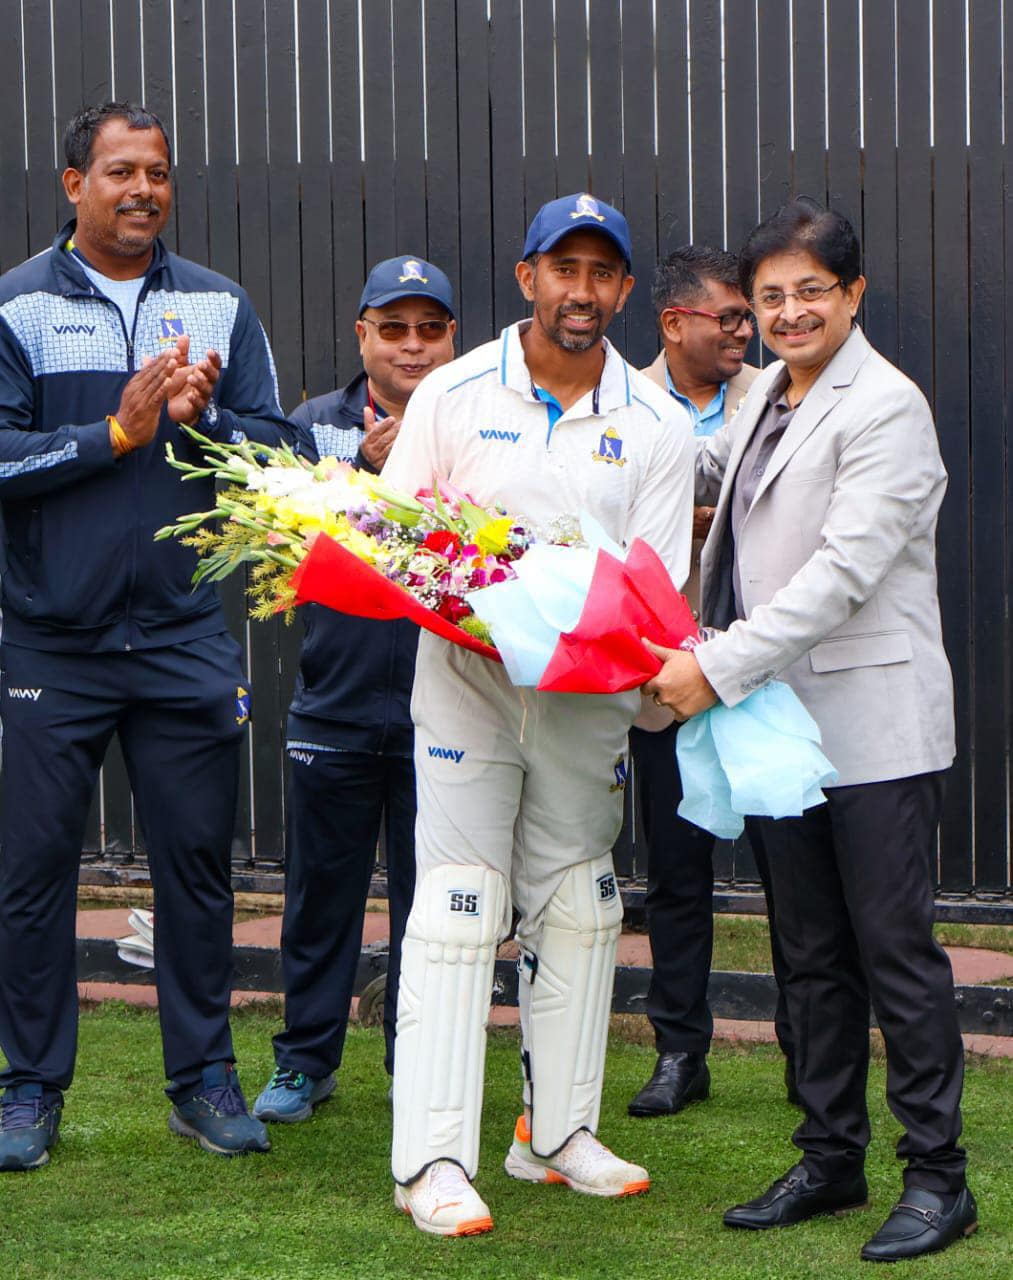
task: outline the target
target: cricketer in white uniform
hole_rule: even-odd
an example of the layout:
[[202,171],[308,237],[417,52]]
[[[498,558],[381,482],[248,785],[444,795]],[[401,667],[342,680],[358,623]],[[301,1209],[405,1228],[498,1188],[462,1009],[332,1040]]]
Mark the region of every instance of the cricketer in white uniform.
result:
[[[395,1055],[393,1156],[396,1202],[423,1230],[442,1235],[476,1234],[492,1227],[489,1210],[469,1183],[476,1173],[484,1070],[485,1033],[496,950],[517,907],[525,1108],[505,1163],[508,1174],[535,1182],[563,1182],[588,1194],[614,1196],[648,1189],[647,1171],[616,1158],[596,1137],[616,947],[623,915],[610,852],[621,825],[628,729],[640,710],[641,694],[573,695],[514,688],[500,665],[422,632],[412,700],[418,795],[416,892],[404,942]],[[429,376],[413,394],[382,476],[412,494],[445,478],[483,505],[500,502],[509,513],[543,528],[560,516],[589,512],[621,544],[641,536],[656,549],[679,586],[689,572],[695,447],[688,416],[676,402],[623,360],[602,334],[631,289],[629,228],[620,212],[581,193],[547,203],[532,222],[516,277],[534,316]]]

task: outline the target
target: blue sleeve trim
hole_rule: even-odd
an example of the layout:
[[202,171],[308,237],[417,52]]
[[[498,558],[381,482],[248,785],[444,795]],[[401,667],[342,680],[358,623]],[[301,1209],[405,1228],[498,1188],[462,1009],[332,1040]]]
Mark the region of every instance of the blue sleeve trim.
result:
[[9,461],[0,463],[0,479],[7,479],[26,474],[46,470],[78,458],[78,446],[76,441],[70,441],[60,449],[47,453],[33,454],[19,461]]
[[626,403],[628,407],[631,403],[631,398],[629,374],[628,366],[624,363],[623,368],[626,390]]
[[507,385],[507,365],[508,339],[509,329],[505,329],[502,338],[502,344],[500,368],[500,380],[503,385]]
[[656,421],[661,422],[661,416],[655,411],[653,407],[639,397],[633,395],[632,400],[641,405],[649,411],[655,419]]
[[470,376],[447,388],[447,393],[452,392],[472,381],[486,376],[490,373],[496,372],[496,367],[492,366],[480,372]]

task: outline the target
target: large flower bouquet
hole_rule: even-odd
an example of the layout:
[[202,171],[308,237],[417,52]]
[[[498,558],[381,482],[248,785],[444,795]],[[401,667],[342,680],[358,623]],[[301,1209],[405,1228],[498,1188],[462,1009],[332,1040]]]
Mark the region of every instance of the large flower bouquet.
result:
[[188,477],[213,476],[224,485],[214,510],[190,513],[157,532],[156,539],[176,536],[199,553],[194,582],[219,580],[248,564],[252,616],[263,619],[311,601],[343,612],[378,618],[405,617],[457,644],[505,663],[513,683],[574,692],[610,693],[639,686],[659,668],[638,639],[641,635],[674,646],[696,630],[692,615],[651,548],[637,541],[626,556],[589,517],[561,517],[544,528],[495,506],[483,508],[443,481],[416,495],[399,492],[375,477],[329,457],[314,464],[285,447],[216,443],[184,427],[203,450],[204,466],[180,460],[168,445],[168,463]]
[[[214,476],[222,485],[214,510],[185,514],[155,538],[178,537],[199,554],[194,581],[219,580],[248,565],[252,616],[263,619],[310,601],[350,614],[383,619],[406,618],[460,646],[502,663],[513,684],[558,692],[604,694],[638,688],[661,668],[640,640],[675,648],[698,638],[692,613],[655,552],[639,538],[624,552],[588,515],[560,518],[544,529],[497,506],[483,508],[454,487],[438,481],[431,491],[408,495],[331,457],[312,464],[286,447],[216,443],[185,427],[203,451],[204,466],[179,460],[167,445],[168,462],[187,477]],[[796,814],[822,799],[821,787],[834,773],[818,748],[819,730],[787,685],[774,684],[733,709],[717,706],[690,721],[679,737],[685,797],[681,811],[717,834],[734,835],[744,813]]]

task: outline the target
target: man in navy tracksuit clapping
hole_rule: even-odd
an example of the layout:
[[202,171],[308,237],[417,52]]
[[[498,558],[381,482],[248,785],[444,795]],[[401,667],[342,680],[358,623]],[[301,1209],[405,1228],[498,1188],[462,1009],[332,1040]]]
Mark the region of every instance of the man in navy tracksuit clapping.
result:
[[[335,1088],[334,1072],[340,1063],[361,943],[363,918],[381,825],[384,829],[390,916],[390,945],[384,1013],[387,1072],[392,1073],[401,941],[414,890],[415,780],[410,702],[419,629],[408,620],[382,621],[342,615],[316,604],[302,608],[305,632],[298,679],[286,731],[291,774],[287,808],[286,889],[282,944],[286,1026],[274,1039],[276,1069],[255,1104],[254,1115],[271,1122],[304,1120]],[[454,308],[451,284],[440,270],[422,259],[404,256],[379,263],[370,274],[361,297],[356,329],[364,369],[347,386],[303,403],[290,416],[298,428],[300,451],[314,459],[330,456],[378,473],[393,443],[410,395],[427,373],[453,359]]]
[[212,587],[191,588],[195,553],[172,540],[153,543],[153,532],[182,513],[214,506],[213,481],[183,483],[165,459],[166,443],[191,460],[198,455],[178,424],[192,424],[216,440],[279,443],[294,436],[280,409],[268,341],[244,291],[223,277],[166,251],[158,237],[171,211],[171,151],[163,125],[141,106],[111,103],[79,113],[66,128],[64,189],[77,214],[48,249],[0,278],[0,501],[7,534],[7,567],[3,578],[2,717],[5,731],[0,866],[0,1045],[8,1065],[0,1074],[0,1169],[23,1169],[47,1163],[74,1068],[76,1041],[75,921],[77,872],[88,808],[101,763],[114,732],[119,736],[148,850],[158,920],[155,965],[172,1131],[223,1155],[269,1149],[264,1126],[249,1115],[236,1077],[229,1023],[232,905],[230,862],[241,742],[249,716],[249,694],[240,656]]

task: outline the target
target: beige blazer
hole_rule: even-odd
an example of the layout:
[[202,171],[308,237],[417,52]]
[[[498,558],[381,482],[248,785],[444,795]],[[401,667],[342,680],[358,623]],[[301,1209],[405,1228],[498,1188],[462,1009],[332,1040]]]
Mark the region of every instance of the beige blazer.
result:
[[[760,374],[762,370],[745,364],[738,374],[727,382],[724,409],[724,422],[728,423],[739,407],[750,386]],[[692,544],[689,576],[683,588],[684,593],[696,617],[700,617],[700,560],[704,539],[693,539]],[[663,349],[654,361],[641,371],[664,390],[668,390],[666,379],[666,355]]]
[[947,481],[929,408],[918,387],[873,349],[856,326],[805,397],[774,452],[735,542],[746,620],[732,621],[729,501],[738,466],[767,401],[764,392],[783,366],[780,361],[762,370],[733,421],[706,441],[697,458],[697,502],[716,502],[716,516],[702,554],[703,622],[729,628],[695,650],[701,667],[723,702],[733,705],[776,676],[791,685],[820,726],[824,750],[839,771],[839,785],[879,781],[947,768],[955,755],[951,672],[942,644],[935,565],[936,522]]

